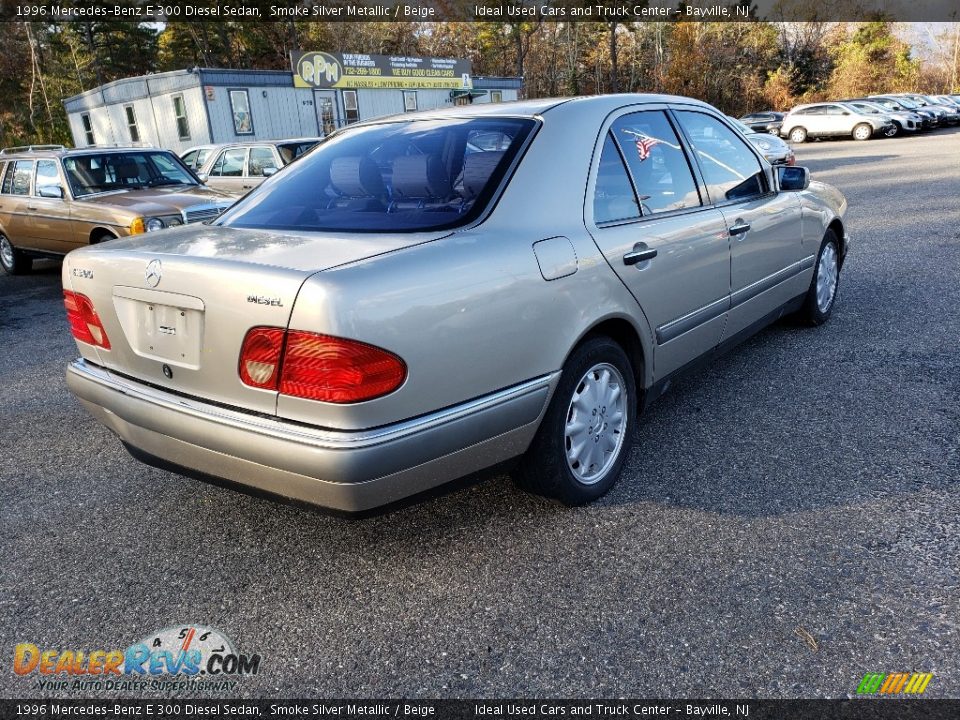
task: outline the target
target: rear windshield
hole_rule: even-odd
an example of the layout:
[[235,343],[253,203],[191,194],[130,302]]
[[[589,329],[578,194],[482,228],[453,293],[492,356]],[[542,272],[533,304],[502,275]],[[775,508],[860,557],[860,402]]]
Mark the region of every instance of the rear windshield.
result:
[[485,118],[479,119],[395,122],[351,129],[335,135],[235,205],[217,224],[245,228],[371,232],[409,232],[449,228],[474,220],[486,207],[509,165],[535,124],[531,119]]

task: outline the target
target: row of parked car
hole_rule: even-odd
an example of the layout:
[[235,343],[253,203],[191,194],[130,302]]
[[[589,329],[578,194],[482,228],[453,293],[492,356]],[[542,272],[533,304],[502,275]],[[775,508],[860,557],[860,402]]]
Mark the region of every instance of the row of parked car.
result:
[[934,128],[957,125],[960,121],[960,94],[948,95],[927,95],[911,93],[896,93],[799,105],[786,113],[766,111],[749,114],[739,118],[743,123],[756,132],[787,138],[796,143],[827,137],[850,137],[861,141],[882,136],[891,137],[904,133],[913,133]]
[[0,153],[0,268],[11,275],[30,271],[34,257],[61,256],[78,247],[141,233],[149,233],[186,224],[200,223],[215,219],[243,195],[311,149],[322,139],[316,137],[236,144],[208,145],[191,148],[181,154],[180,160],[169,150],[141,147],[101,147],[70,149],[57,145],[38,145],[3,149]]

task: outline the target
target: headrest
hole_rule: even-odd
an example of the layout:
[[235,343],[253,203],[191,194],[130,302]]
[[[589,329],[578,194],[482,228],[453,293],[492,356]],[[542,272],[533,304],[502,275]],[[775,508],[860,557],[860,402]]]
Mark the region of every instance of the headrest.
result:
[[489,151],[472,153],[465,156],[462,177],[462,188],[457,188],[465,199],[473,199],[483,190],[494,170],[504,155],[504,151]]
[[117,179],[124,180],[139,178],[140,172],[139,167],[135,161],[124,159],[114,165],[114,169]]
[[439,156],[435,155],[412,155],[396,157],[393,163],[392,178],[393,195],[397,198],[432,198],[445,199],[450,196],[452,188],[449,176]]
[[374,197],[382,197],[385,193],[384,184],[378,167],[373,160],[365,156],[336,157],[332,162],[330,169],[330,177],[332,186],[340,195],[351,198]]

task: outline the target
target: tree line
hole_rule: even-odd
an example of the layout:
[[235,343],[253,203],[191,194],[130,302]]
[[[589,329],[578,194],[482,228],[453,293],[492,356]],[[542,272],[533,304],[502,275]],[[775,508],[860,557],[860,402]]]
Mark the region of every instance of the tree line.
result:
[[761,109],[785,110],[800,102],[893,91],[957,92],[960,88],[960,25],[923,35],[926,59],[922,61],[896,24],[880,20],[866,23],[677,22],[583,23],[536,22],[445,23],[221,22],[214,23],[0,22],[0,146],[71,141],[62,99],[127,76],[196,67],[289,69],[289,52],[295,49],[468,58],[476,75],[523,76],[526,98],[614,92],[663,92],[700,98],[733,115]]

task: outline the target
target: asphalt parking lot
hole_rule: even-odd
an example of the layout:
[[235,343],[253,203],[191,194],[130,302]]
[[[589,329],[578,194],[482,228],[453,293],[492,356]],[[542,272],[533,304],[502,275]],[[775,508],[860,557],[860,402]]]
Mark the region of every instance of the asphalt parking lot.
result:
[[10,669],[15,643],[30,642],[45,648],[124,648],[153,631],[190,622],[220,629],[244,652],[262,654],[260,674],[241,679],[230,694],[245,697],[611,697],[844,697],[853,693],[865,672],[923,671],[935,673],[926,696],[960,697],[960,218],[960,128],[912,138],[810,143],[797,148],[798,162],[847,194],[852,245],[833,318],[819,330],[780,322],[672,390],[643,418],[625,476],[614,491],[597,504],[573,510],[521,493],[504,474],[386,514],[353,521],[260,499],[140,465],[67,394],[63,368],[75,355],[61,303],[58,263],[41,262],[33,275],[0,280],[0,697],[46,695]]

